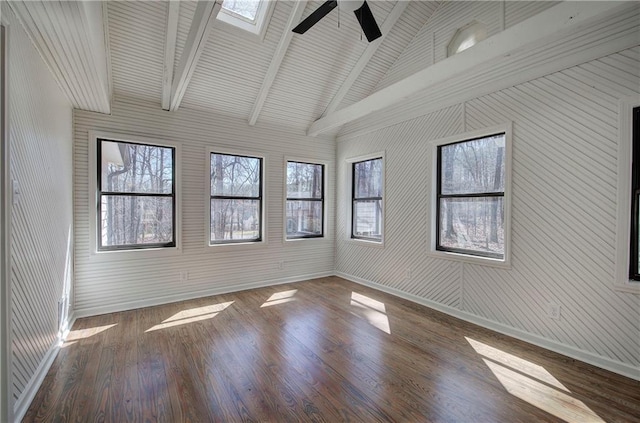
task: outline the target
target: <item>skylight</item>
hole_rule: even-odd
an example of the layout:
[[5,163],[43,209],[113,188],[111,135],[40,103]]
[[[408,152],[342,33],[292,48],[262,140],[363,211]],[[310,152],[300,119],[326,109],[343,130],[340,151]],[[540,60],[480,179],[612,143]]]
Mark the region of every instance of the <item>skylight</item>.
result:
[[261,3],[261,0],[223,0],[222,8],[231,13],[247,20],[251,22],[255,21],[257,13]]
[[221,21],[257,35],[261,38],[264,36],[269,16],[272,9],[271,1],[265,0],[224,0],[220,12],[217,17]]

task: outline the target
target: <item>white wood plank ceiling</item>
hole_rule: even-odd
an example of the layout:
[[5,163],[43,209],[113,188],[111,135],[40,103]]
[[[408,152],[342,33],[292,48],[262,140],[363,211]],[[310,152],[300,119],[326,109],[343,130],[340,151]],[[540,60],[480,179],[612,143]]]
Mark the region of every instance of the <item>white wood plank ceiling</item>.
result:
[[[87,6],[79,6],[83,2],[47,2],[14,1],[13,6],[43,56],[48,58],[52,70],[75,107],[79,109],[109,113],[112,96],[144,100],[166,110],[182,108],[208,111],[223,116],[241,117],[250,125],[265,123],[304,133],[315,120],[348,104],[361,100],[371,93],[437,7],[438,2],[416,1],[370,0],[369,4],[378,24],[383,30],[383,37],[370,45],[364,37],[354,16],[334,10],[304,35],[290,33],[291,29],[323,3],[323,1],[274,1],[264,37],[260,38],[216,19],[222,0],[199,2],[192,0],[136,1],[87,2],[102,5],[104,26],[88,32],[87,27],[96,26],[88,12],[81,14],[86,22],[69,19]],[[83,47],[79,40],[95,38],[100,31],[105,34],[103,60],[99,62],[93,49]],[[76,74],[84,58],[92,58],[86,76]]]
[[[446,83],[449,70],[459,73],[460,57],[446,58],[443,48],[416,51],[415,46],[446,41],[458,28],[438,27],[437,21],[451,22],[436,13],[446,1],[368,0],[383,37],[369,44],[353,15],[334,10],[303,35],[291,33],[291,28],[319,7],[324,0],[302,1],[273,0],[264,37],[255,36],[217,19],[223,0],[197,2],[193,0],[147,1],[126,0],[97,3],[48,1],[44,2],[12,1],[12,6],[74,106],[79,109],[109,113],[112,96],[148,101],[165,110],[192,109],[243,119],[248,125],[265,124],[304,134],[334,136],[346,124],[370,121],[376,111],[388,108],[421,90],[424,96],[430,85],[421,80],[430,67],[438,68]],[[489,51],[491,43],[506,31],[554,4],[549,2],[525,3],[516,7],[510,2],[457,2],[440,15],[454,14],[461,27],[473,20],[486,21],[489,36],[484,50]],[[534,57],[535,48],[528,48],[525,40],[511,44],[522,58]],[[598,6],[577,1],[576,21]],[[558,25],[558,37],[572,38]],[[469,65],[466,74],[472,80],[475,66]],[[434,17],[434,25],[426,25]],[[606,11],[615,7],[600,7]]]

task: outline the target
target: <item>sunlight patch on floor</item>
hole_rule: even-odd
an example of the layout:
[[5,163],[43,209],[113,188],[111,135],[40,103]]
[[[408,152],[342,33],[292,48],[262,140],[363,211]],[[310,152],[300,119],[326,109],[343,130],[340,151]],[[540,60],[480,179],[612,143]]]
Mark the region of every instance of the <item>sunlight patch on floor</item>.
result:
[[233,301],[188,309],[181,311],[166,319],[160,324],[153,326],[144,332],[148,332],[200,321],[210,319],[214,317],[235,302]]
[[353,314],[366,320],[373,326],[389,335],[391,333],[389,321],[384,303],[358,293],[352,292],[350,305],[355,308]]
[[261,308],[279,304],[287,303],[288,302],[295,301],[295,298],[293,298],[297,292],[297,288],[292,290],[283,291],[275,293],[268,298],[266,302],[261,305]]
[[65,343],[71,344],[72,341],[77,341],[88,338],[94,336],[111,328],[116,326],[118,324],[116,323],[108,325],[76,330],[71,330],[65,340]]
[[516,356],[467,337],[465,338],[476,352],[482,356],[485,363],[508,392],[536,407],[568,422],[605,422],[600,417],[581,401],[569,395],[571,392],[546,370],[541,366]]

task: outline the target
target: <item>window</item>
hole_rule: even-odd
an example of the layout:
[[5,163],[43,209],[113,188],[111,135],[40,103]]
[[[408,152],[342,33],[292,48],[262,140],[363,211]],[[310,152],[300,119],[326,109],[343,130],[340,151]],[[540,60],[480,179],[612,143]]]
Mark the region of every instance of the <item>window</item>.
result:
[[266,24],[273,9],[273,1],[263,0],[224,0],[220,12],[217,16],[217,19],[228,24],[257,35],[261,38],[263,37],[267,26]]
[[629,280],[640,281],[640,238],[639,234],[640,230],[640,107],[635,107],[632,112],[632,158],[631,181],[631,232],[630,237],[631,241],[630,248],[630,255]]
[[449,57],[461,52],[473,46],[479,42],[487,38],[487,31],[485,25],[475,21],[461,28],[455,33],[447,47],[447,56]]
[[435,185],[433,239],[432,249],[453,258],[474,257],[482,260],[491,259],[507,264],[509,226],[509,209],[508,204],[510,157],[510,130],[476,132],[464,137],[462,142],[452,139],[435,142]]
[[352,163],[352,221],[351,238],[381,242],[383,234],[383,160],[381,156],[376,158],[369,159]]
[[291,161],[287,161],[286,200],[286,239],[315,238],[324,237],[324,165]]
[[640,295],[640,280],[637,276],[640,265],[640,221],[640,199],[638,198],[640,185],[640,116],[640,96],[636,94],[631,96],[624,97],[619,101],[618,144],[617,160],[618,164],[617,175],[617,200],[615,278],[613,288],[619,291]]
[[243,242],[256,242],[262,240],[262,198],[263,193],[262,178],[263,159],[258,157],[211,153],[210,158],[210,244],[225,244]]
[[249,22],[255,21],[258,10],[261,4],[261,0],[224,0],[222,7],[226,12],[234,15]]
[[176,200],[174,183],[175,179],[175,148],[155,145],[119,141],[97,138],[97,159],[99,164],[97,177],[98,205],[98,251],[141,249],[176,246]]

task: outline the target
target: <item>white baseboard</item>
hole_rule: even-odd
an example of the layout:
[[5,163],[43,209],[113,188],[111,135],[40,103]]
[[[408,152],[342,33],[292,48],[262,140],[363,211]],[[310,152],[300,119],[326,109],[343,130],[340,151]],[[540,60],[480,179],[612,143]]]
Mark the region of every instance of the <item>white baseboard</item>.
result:
[[278,285],[331,276],[336,274],[332,271],[312,274],[299,275],[278,279],[267,280],[245,284],[220,287],[216,287],[209,289],[152,298],[127,302],[111,305],[73,310],[76,318],[80,318],[141,308],[200,298],[214,295],[218,295],[258,288]]
[[19,422],[23,419],[36,394],[40,388],[42,383],[59,352],[60,347],[68,335],[72,326],[75,322],[76,318],[72,311],[68,319],[69,322],[60,337],[58,337],[50,347],[35,372],[27,384],[21,395],[14,405],[14,421]]
[[335,275],[359,284],[367,286],[439,311],[460,319],[495,331],[558,353],[615,373],[628,377],[635,380],[640,380],[640,368],[586,351],[578,348],[555,341],[488,319],[448,306],[413,295],[394,288],[389,287],[361,278],[336,271]]
[[60,342],[57,338],[50,347],[31,378],[20,396],[16,401],[14,405],[14,421],[19,422],[23,419],[36,394],[56,357],[60,347]]

